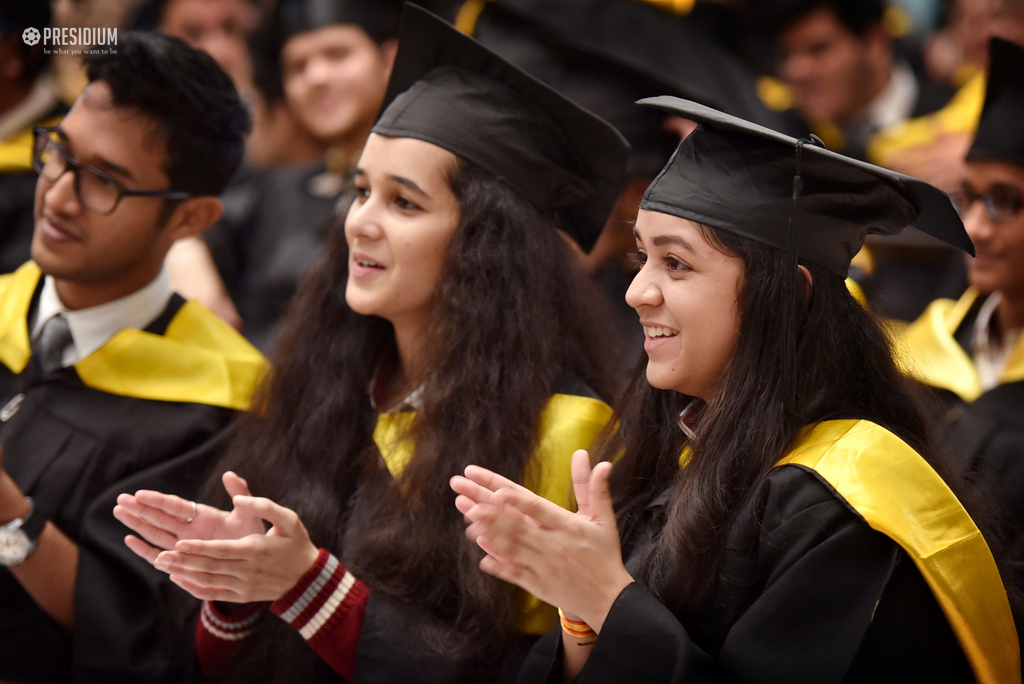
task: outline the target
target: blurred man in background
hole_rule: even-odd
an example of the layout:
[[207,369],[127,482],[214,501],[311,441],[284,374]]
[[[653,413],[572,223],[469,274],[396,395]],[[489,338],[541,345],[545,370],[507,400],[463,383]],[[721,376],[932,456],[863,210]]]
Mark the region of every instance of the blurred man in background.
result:
[[908,61],[897,55],[893,38],[885,23],[886,3],[882,0],[772,0],[765,10],[780,53],[779,76],[792,90],[795,107],[829,147],[853,157],[864,159],[871,137],[914,116],[919,116],[942,107],[952,94],[952,89],[938,86],[915,71]]

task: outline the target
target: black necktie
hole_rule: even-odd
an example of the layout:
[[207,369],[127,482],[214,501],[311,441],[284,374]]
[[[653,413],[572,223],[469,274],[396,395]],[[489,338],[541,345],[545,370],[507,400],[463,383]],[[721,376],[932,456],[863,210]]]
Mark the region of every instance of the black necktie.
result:
[[59,314],[50,318],[44,325],[33,347],[34,352],[40,361],[44,374],[48,374],[63,367],[63,360],[64,352],[68,346],[74,342],[67,320]]

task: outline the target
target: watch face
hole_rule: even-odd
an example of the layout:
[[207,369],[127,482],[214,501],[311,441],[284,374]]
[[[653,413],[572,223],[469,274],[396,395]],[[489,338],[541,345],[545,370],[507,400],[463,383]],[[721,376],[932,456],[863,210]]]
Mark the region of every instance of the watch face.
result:
[[31,548],[30,542],[25,534],[19,530],[13,532],[8,530],[0,529],[0,565],[7,566],[17,565],[26,559]]

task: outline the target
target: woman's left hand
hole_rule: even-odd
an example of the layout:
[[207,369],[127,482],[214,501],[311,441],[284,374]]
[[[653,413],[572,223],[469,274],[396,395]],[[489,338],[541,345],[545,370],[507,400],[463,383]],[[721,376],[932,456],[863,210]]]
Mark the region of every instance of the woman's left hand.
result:
[[296,513],[265,498],[238,495],[233,497],[234,510],[245,512],[268,522],[273,526],[264,534],[251,534],[240,539],[218,540],[181,540],[170,550],[161,552],[153,562],[156,568],[170,574],[170,579],[197,598],[240,603],[278,600],[293,588],[316,561],[318,550],[311,542],[307,531]]
[[468,466],[465,477],[454,477],[450,485],[458,494],[456,505],[470,523],[465,533],[489,555],[480,562],[481,570],[520,587],[549,604],[561,607],[568,615],[577,616],[599,632],[612,604],[622,589],[633,581],[622,562],[620,543],[608,485],[611,463],[600,463],[591,471],[588,452],[579,450],[572,457],[572,480],[579,510],[575,514],[484,468]]

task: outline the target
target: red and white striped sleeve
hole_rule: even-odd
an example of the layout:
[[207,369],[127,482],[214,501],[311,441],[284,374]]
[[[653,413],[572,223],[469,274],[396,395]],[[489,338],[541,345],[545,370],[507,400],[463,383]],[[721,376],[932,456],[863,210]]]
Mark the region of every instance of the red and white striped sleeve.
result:
[[351,681],[353,675],[357,647],[369,597],[369,588],[355,577],[327,550],[321,548],[316,562],[293,589],[280,599],[271,604],[270,609],[297,630],[317,654],[340,675]]
[[262,609],[265,604],[261,603],[246,604],[238,613],[225,613],[218,609],[214,602],[204,601],[196,629],[196,649],[200,667],[205,678],[214,681],[224,679],[230,672],[234,661],[245,640],[254,632],[256,623],[264,613]]

